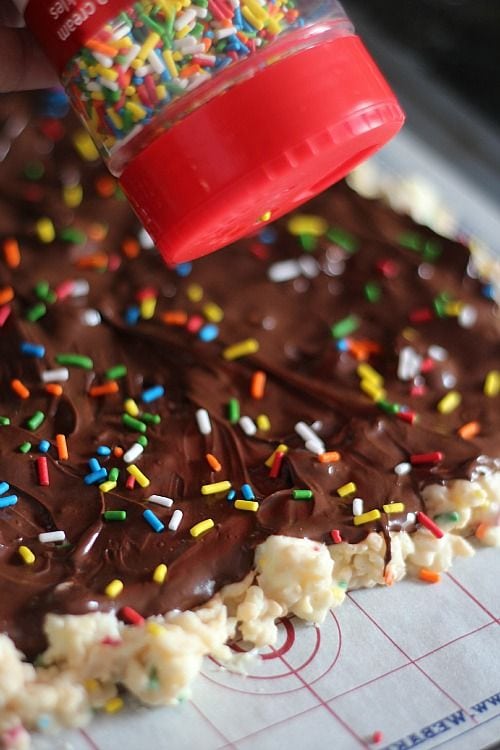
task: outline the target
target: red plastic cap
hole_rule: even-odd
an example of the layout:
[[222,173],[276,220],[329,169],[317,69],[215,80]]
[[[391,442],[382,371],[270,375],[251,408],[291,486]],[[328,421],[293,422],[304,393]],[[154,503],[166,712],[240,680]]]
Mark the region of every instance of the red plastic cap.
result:
[[338,180],[388,141],[402,127],[404,115],[395,97],[358,36],[347,36],[325,42],[287,57],[261,70],[251,78],[238,83],[194,111],[162,134],[127,165],[119,181],[131,203],[168,263],[175,264],[204,255],[250,233],[311,198]]

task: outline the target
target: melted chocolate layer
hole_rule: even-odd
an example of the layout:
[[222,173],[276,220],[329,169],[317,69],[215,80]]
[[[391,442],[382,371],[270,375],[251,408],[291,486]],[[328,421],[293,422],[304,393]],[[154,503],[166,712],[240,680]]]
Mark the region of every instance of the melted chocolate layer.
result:
[[[71,144],[72,122],[65,123],[66,136],[59,140],[60,122],[37,118],[13,142],[0,176],[0,239],[16,236],[21,248],[21,264],[13,269],[0,259],[0,293],[12,286],[11,313],[0,329],[0,415],[11,420],[0,428],[0,477],[18,497],[18,504],[0,509],[0,627],[32,658],[44,647],[42,624],[46,612],[81,613],[132,606],[145,616],[204,603],[224,584],[241,579],[251,568],[255,547],[273,532],[331,543],[334,529],[348,542],[360,542],[370,531],[415,530],[414,512],[425,509],[420,492],[424,486],[500,467],[500,413],[497,400],[482,393],[487,372],[500,369],[499,312],[478,280],[468,275],[469,255],[462,245],[435,236],[377,202],[366,202],[340,184],[313,201],[300,212],[326,218],[328,232],[292,236],[284,219],[253,238],[195,262],[193,268],[167,269],[154,250],[142,248],[137,255],[122,241],[136,238],[139,228],[123,201],[103,197],[102,166],[79,162]],[[137,464],[150,481],[150,487],[127,489],[127,465],[117,452],[97,457],[104,469],[120,469],[116,488],[106,492],[83,481],[99,446],[128,449],[139,435],[122,424],[123,405],[126,398],[136,399],[140,411],[160,415],[160,423],[147,423],[147,445]],[[61,396],[48,393],[41,374],[58,367],[57,355],[70,352],[93,358],[89,371],[71,365]],[[229,479],[239,498],[241,485],[250,484],[260,505],[257,513],[238,509],[221,494],[202,496],[201,485]],[[340,453],[339,461],[322,463],[293,429],[299,420],[313,425],[326,450]],[[360,389],[358,366],[367,361],[384,379],[385,396],[378,405]],[[272,428],[249,434],[228,419],[228,401],[238,399],[242,416],[267,415]],[[175,508],[184,512],[179,530],[155,533],[141,515],[148,506],[166,526]],[[410,346],[423,360],[409,381],[396,376],[401,348]],[[91,397],[91,388],[108,383],[105,372],[116,364],[126,364],[127,375],[116,380],[119,392]],[[231,362],[223,357],[224,347],[249,338],[258,340],[259,351]],[[439,451],[443,458],[398,476],[393,468],[416,454]],[[215,303],[223,312],[216,339],[204,342],[196,329],[215,313],[205,305]],[[75,210],[63,201],[63,185],[76,175],[83,188],[83,203]],[[47,456],[50,486],[40,486],[37,472],[38,444],[44,438],[52,443]],[[354,495],[363,499],[365,511],[380,509],[380,519],[355,527],[352,506]],[[287,259],[301,263],[287,282],[269,281],[269,268]],[[56,227],[57,239],[44,245],[36,234],[36,220],[48,216]],[[280,443],[288,445],[278,477],[272,478],[265,462]],[[462,402],[450,413],[440,413],[435,406],[450,389],[459,392]],[[263,399],[251,397],[251,378],[257,369],[268,375]],[[141,393],[152,385],[163,385],[166,395],[149,404],[141,402]],[[202,436],[195,420],[198,408],[209,411],[212,433]],[[64,529],[67,543],[41,544],[39,533]],[[23,355],[19,348],[26,340],[46,347],[42,359]],[[352,329],[344,338],[332,335],[331,326],[351,316]],[[58,433],[66,435],[70,460],[60,460],[54,442]],[[147,297],[157,299],[153,315],[144,306],[137,322],[132,323],[134,309]],[[161,586],[152,581],[152,572],[159,563],[168,564],[168,577]],[[464,440],[456,432],[468,422],[479,422],[478,435]],[[103,592],[113,578],[123,581],[123,592],[113,600]],[[210,517],[215,527],[196,539],[190,528]],[[88,280],[89,294],[72,296],[70,280]],[[152,493],[174,498],[171,509],[146,502]],[[45,313],[36,322],[26,319],[44,294]],[[30,390],[30,398],[22,399],[12,389],[11,380],[18,379]],[[38,409],[46,415],[42,425],[31,431],[26,422]],[[37,556],[33,565],[25,564],[17,551],[24,544]],[[393,501],[404,502],[405,512],[387,515],[382,506]],[[104,511],[126,510],[126,521],[105,521]],[[312,500],[293,500],[292,488],[313,490]],[[87,310],[98,310],[102,323],[91,327],[84,317]],[[356,492],[343,498],[336,491],[347,482],[355,482]],[[10,99],[5,111],[24,111],[27,102]],[[413,425],[401,419],[401,405],[418,416]],[[205,454],[214,455],[223,467],[217,473],[209,464]],[[42,165],[46,173],[38,179],[32,164]],[[25,454],[18,448],[27,441],[33,446]],[[40,282],[56,293],[47,297]],[[68,228],[84,233],[69,237]]]

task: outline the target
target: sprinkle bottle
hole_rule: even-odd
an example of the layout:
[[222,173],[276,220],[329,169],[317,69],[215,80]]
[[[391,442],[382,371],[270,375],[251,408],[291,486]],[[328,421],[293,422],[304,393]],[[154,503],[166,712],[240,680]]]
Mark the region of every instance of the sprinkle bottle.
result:
[[[15,0],[25,20],[58,71],[65,90],[98,149],[166,261],[174,265],[196,258],[253,232],[322,191],[379,148],[400,129],[405,116],[337,0],[83,0]],[[90,139],[87,150],[93,159],[98,155]],[[85,134],[78,147],[85,152]]]

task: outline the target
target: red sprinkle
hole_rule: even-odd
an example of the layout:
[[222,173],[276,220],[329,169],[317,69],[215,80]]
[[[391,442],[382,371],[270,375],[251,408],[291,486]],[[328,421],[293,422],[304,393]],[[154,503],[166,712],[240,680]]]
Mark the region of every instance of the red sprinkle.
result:
[[401,420],[410,424],[414,424],[415,421],[417,417],[416,413],[412,411],[399,411],[396,416]]
[[410,461],[412,465],[431,464],[436,464],[442,461],[444,457],[443,453],[439,451],[430,452],[419,454],[412,454],[410,457]]
[[423,360],[423,361],[420,367],[420,372],[424,374],[430,372],[435,369],[436,364],[434,360],[432,358],[428,357]]
[[119,610],[118,615],[125,623],[137,626],[144,624],[144,618],[133,608],[129,606],[124,606]]
[[186,327],[189,332],[194,333],[198,332],[205,322],[201,315],[196,314],[191,316],[190,316],[187,322]]
[[395,278],[399,273],[399,266],[392,259],[387,258],[379,260],[376,265],[377,269],[384,277],[389,278]]
[[8,318],[11,312],[11,308],[10,305],[3,305],[0,309],[0,329],[4,325]]
[[427,389],[425,385],[413,385],[410,390],[410,395],[413,397],[418,397],[426,395]]
[[133,490],[135,486],[135,478],[133,475],[129,475],[126,480],[125,485],[127,490]]
[[122,641],[119,639],[108,636],[101,640],[101,645],[117,646],[121,645]]
[[281,467],[285,453],[281,451],[275,453],[272,465],[270,469],[269,476],[272,478],[277,478],[280,473]]
[[37,460],[37,469],[39,484],[41,486],[48,486],[50,485],[48,468],[47,457],[38,457]]
[[419,511],[417,514],[417,520],[420,524],[426,528],[438,539],[444,537],[444,532],[423,512]]
[[332,539],[335,544],[339,544],[343,541],[339,530],[337,529],[333,529],[330,533]]
[[433,319],[434,315],[431,308],[426,307],[424,308],[419,308],[412,311],[409,316],[409,319],[411,323],[415,324],[427,322]]
[[381,730],[377,730],[373,733],[372,737],[372,741],[374,744],[378,744],[382,742],[383,738],[383,734]]

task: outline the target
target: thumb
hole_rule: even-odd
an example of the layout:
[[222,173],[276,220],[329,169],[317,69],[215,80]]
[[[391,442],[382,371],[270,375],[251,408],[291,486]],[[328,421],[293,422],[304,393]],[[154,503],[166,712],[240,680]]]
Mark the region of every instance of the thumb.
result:
[[0,31],[0,92],[42,88],[58,85],[58,78],[56,72],[46,58],[38,45],[28,30],[24,28],[9,28],[1,26]]

